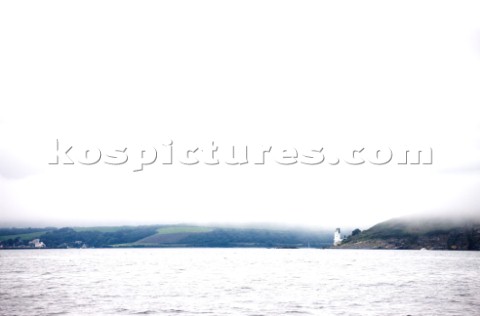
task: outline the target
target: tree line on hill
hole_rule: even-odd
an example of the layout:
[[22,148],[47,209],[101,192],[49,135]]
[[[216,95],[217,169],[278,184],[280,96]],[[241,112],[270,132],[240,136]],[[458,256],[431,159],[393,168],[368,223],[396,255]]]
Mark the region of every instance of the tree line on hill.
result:
[[[4,238],[0,243],[3,248],[28,248],[33,235],[19,235],[24,234],[38,233],[35,238],[39,238],[48,248],[69,248],[92,247],[96,248],[121,246],[130,247],[264,247],[293,248],[302,247],[323,248],[331,246],[333,235],[329,232],[322,232],[295,230],[258,229],[238,228],[215,228],[200,232],[175,232],[167,234],[158,234],[157,229],[162,226],[151,226],[124,227],[113,231],[92,230],[86,229],[77,230],[73,228],[66,227],[58,229],[5,229],[0,232],[4,236],[17,235],[11,238]],[[150,237],[148,243],[141,243],[146,237]],[[159,237],[151,239],[152,236]],[[25,236],[30,238],[25,240]]]

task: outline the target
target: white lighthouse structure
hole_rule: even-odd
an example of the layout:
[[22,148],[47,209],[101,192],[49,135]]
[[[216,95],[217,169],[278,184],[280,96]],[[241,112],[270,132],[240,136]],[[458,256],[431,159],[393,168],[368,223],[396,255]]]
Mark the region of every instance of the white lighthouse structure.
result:
[[341,236],[341,232],[340,228],[336,228],[335,232],[334,233],[334,238],[333,245],[336,246],[340,245],[342,241],[343,240]]

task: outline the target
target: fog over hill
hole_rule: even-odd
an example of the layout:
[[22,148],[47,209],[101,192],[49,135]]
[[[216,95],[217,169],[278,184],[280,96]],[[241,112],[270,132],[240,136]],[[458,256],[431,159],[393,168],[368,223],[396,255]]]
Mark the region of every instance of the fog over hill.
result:
[[416,249],[467,250],[480,250],[480,214],[470,213],[468,214],[462,214],[446,216],[435,216],[427,217],[425,216],[405,217],[393,219],[380,223],[354,236],[348,238],[338,247],[343,248],[408,249]]

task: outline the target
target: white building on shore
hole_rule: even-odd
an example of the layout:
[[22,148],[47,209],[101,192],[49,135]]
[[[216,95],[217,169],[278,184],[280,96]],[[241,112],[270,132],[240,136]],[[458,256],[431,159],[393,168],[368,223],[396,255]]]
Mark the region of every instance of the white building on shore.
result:
[[39,240],[41,239],[34,239],[28,243],[31,245],[33,245],[34,248],[44,248],[47,246],[42,242]]
[[343,240],[341,236],[341,232],[340,228],[337,228],[334,233],[334,238],[333,245],[336,246],[340,245],[341,244]]

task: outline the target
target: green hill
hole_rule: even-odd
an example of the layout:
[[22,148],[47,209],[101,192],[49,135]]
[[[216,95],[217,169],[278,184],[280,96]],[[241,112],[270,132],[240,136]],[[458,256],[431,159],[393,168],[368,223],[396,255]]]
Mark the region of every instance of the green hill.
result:
[[[325,232],[311,231],[299,229],[242,228],[209,227],[186,225],[153,225],[149,226],[86,227],[35,229],[28,231],[22,231],[18,229],[9,229],[8,235],[4,235],[0,243],[3,248],[30,248],[28,242],[34,238],[38,238],[46,244],[47,248],[69,248],[92,247],[98,248],[113,247],[239,247],[264,247],[295,248],[305,247],[322,248],[330,246],[332,242],[332,235],[330,231]],[[14,234],[20,232],[24,234]]]
[[478,218],[460,219],[442,217],[436,218],[416,217],[394,219],[380,223],[364,231],[357,235],[348,237],[338,248],[375,249],[419,249],[456,250],[480,250],[480,221]]

